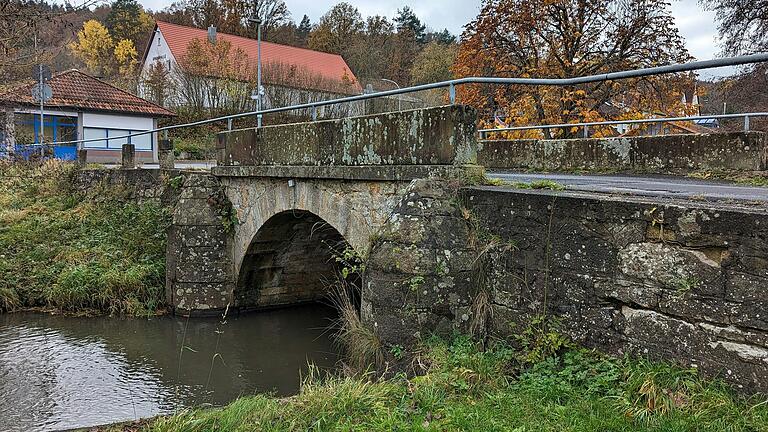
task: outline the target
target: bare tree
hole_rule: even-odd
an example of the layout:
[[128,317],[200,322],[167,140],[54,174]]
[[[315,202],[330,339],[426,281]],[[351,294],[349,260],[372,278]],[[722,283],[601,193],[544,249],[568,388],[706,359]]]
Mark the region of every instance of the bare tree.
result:
[[256,37],[256,29],[254,25],[249,25],[248,18],[257,17],[262,21],[262,31],[265,38],[277,27],[290,21],[290,13],[286,5],[283,0],[242,0],[244,8],[244,18],[246,21],[245,26],[247,30],[246,36]]
[[718,30],[724,41],[723,52],[728,55],[733,55],[758,52],[768,50],[768,0],[699,0],[704,7],[715,12],[719,23]]

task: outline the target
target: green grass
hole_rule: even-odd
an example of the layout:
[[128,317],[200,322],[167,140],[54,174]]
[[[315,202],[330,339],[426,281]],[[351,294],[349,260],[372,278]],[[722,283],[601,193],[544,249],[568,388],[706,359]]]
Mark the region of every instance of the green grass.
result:
[[702,381],[694,371],[641,360],[615,359],[586,350],[571,348],[531,365],[524,360],[528,355],[503,344],[493,344],[484,352],[466,337],[458,337],[451,343],[431,340],[417,355],[417,364],[426,365],[425,374],[410,378],[401,375],[385,380],[375,380],[368,376],[319,378],[315,373],[306,378],[298,395],[285,400],[263,395],[242,398],[221,409],[194,410],[154,421],[145,430],[161,432],[192,431],[287,431],[299,430],[384,431],[401,430],[450,431],[660,431],[768,431],[768,407],[765,400],[738,397],[720,383]]
[[73,164],[48,162],[41,166],[0,164],[0,311],[34,307],[52,308],[64,312],[145,315],[152,314],[162,307],[165,272],[165,254],[166,232],[170,217],[166,209],[157,204],[131,202],[119,188],[100,185],[86,196],[71,190],[71,179],[76,169]]

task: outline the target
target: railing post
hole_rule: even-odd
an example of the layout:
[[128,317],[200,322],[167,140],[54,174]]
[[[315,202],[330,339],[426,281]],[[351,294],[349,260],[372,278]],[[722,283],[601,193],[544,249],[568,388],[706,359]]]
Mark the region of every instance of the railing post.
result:
[[88,150],[86,149],[78,149],[76,155],[77,153],[77,165],[82,168],[86,166],[87,164],[87,154]]
[[745,116],[744,119],[744,131],[747,132],[750,130],[750,118],[749,116]]
[[317,107],[315,106],[314,105],[311,109],[311,115],[312,121],[316,121],[317,119]]
[[583,138],[589,138],[589,132],[588,125],[584,125],[583,128]]
[[159,150],[158,155],[160,169],[175,169],[175,156],[173,150],[173,140],[166,138],[161,140],[160,139],[158,150]]
[[450,104],[452,105],[456,103],[456,91],[455,86],[452,82],[450,85],[449,83],[449,96]]
[[123,144],[122,147],[121,160],[123,169],[133,169],[136,167],[135,156],[135,146],[132,144]]
[[227,119],[227,129],[228,131],[232,131],[233,129],[233,120],[234,119],[231,118]]

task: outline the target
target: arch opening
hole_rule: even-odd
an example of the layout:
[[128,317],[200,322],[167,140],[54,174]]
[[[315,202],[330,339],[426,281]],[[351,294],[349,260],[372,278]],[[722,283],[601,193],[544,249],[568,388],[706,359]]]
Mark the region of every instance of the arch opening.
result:
[[336,258],[352,248],[344,237],[332,226],[314,213],[301,210],[293,210],[276,214],[265,222],[252,239],[241,265],[234,295],[234,304],[240,311],[250,311],[286,307],[305,303],[322,302],[326,304],[341,271],[342,266]]

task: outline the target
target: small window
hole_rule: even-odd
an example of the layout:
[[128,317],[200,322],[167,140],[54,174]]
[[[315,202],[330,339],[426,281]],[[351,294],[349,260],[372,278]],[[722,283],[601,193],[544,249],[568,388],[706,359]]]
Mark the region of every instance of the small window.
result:
[[[107,133],[106,129],[96,128],[84,128],[83,132],[85,141],[86,140],[102,138],[107,138]],[[85,142],[83,144],[83,148],[100,148],[102,149],[107,148],[107,140],[97,140],[99,141]]]
[[131,142],[135,147],[136,151],[148,151],[152,150],[152,134],[146,134],[134,136],[134,134],[143,132],[141,131],[132,131]]
[[[110,148],[121,149],[123,144],[129,144],[127,135],[131,134],[129,130],[121,130],[109,129],[108,132],[109,141],[108,146]],[[125,136],[124,138],[111,138],[114,137],[122,137]]]

